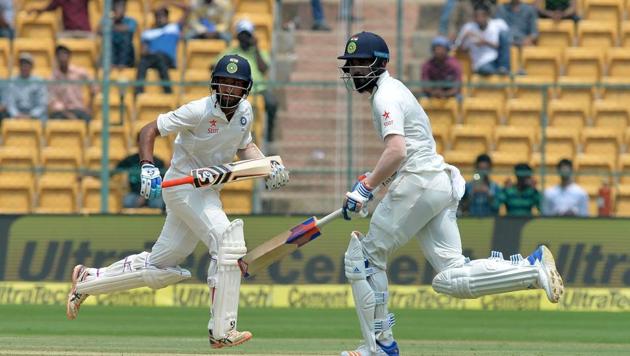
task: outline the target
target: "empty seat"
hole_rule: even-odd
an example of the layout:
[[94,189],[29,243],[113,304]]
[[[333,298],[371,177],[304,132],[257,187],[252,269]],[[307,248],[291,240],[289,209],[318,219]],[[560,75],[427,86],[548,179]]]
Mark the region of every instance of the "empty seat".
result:
[[567,48],[565,51],[565,76],[572,77],[576,77],[584,79],[589,79],[590,82],[594,82],[599,80],[603,73],[603,53],[601,50],[597,50],[581,47],[583,48]]
[[581,130],[586,124],[588,116],[590,102],[554,99],[549,102],[548,111],[548,120],[550,127],[565,128],[577,132]]
[[514,97],[519,99],[519,101],[527,101],[532,102],[541,107],[543,99],[542,97],[544,92],[546,92],[548,100],[551,96],[551,91],[549,85],[553,85],[555,79],[549,77],[539,76],[532,76],[529,75],[525,76],[518,76],[514,78],[512,90],[513,90]]
[[505,103],[508,97],[509,87],[510,81],[508,77],[495,75],[486,77],[474,74],[471,79],[470,84],[469,96],[477,98],[481,98],[494,101],[499,105],[500,113],[503,114],[505,107],[504,103]]
[[218,55],[226,49],[225,41],[221,40],[203,40],[188,40],[186,48],[186,58],[185,69],[188,70],[193,69],[206,72],[204,77],[197,80],[210,80],[209,79],[210,67],[215,64],[215,61]]
[[621,155],[619,159],[619,171],[620,175],[619,180],[619,184],[622,185],[630,186],[630,153],[626,153],[626,154]]
[[462,72],[462,81],[466,82],[467,81],[468,81],[472,74],[472,66],[470,57],[467,51],[456,51],[454,56],[460,64]]
[[628,76],[630,76],[630,48],[610,48],[607,52],[607,77],[622,77],[627,80]]
[[575,36],[574,23],[572,20],[555,21],[551,19],[538,19],[538,30],[539,34],[537,44],[538,46],[542,47],[565,48],[573,45]]
[[529,128],[537,131],[540,129],[541,121],[541,108],[539,103],[535,101],[530,101],[519,99],[510,99],[507,104],[507,124],[511,126],[517,126]]
[[57,45],[63,45],[69,48],[72,52],[72,64],[88,69],[91,73],[97,65],[97,44],[95,39],[64,38],[57,39]]
[[594,102],[593,115],[594,125],[598,127],[612,127],[623,131],[627,128],[630,122],[630,111],[627,103],[623,103],[618,101],[609,101],[599,100]]
[[201,97],[209,95],[210,91],[210,72],[206,69],[189,69],[184,72],[184,82],[186,83],[182,88],[181,92],[184,94],[195,94]]
[[24,52],[28,52],[31,53],[34,59],[34,68],[53,68],[54,60],[54,44],[51,37],[42,37],[40,38],[17,38],[14,40],[13,59],[13,63],[18,63],[19,55]]
[[508,156],[513,160],[519,162],[528,162],[530,161],[533,144],[535,140],[536,133],[532,128],[520,127],[502,126],[495,129],[495,153],[492,155],[494,159],[496,154]]
[[[117,69],[112,69],[110,72],[111,87],[110,88],[110,97],[116,96],[120,97],[122,92],[126,100],[127,96],[128,97],[132,98],[134,94],[134,86],[129,83],[135,81],[137,76],[137,68],[119,68]],[[99,75],[99,79],[103,77],[102,71]]]
[[7,214],[26,214],[32,211],[34,184],[30,181],[20,179],[16,179],[10,176],[0,175],[0,213]]
[[621,22],[623,14],[623,0],[585,0],[583,7],[584,18],[588,20],[593,20],[606,22],[612,24],[616,27]]
[[8,77],[8,70],[10,67],[10,55],[11,57],[10,40],[7,38],[0,38],[0,68],[7,71],[4,73],[2,73],[4,77]]
[[176,98],[174,95],[164,94],[158,94],[142,93],[136,99],[136,120],[142,122],[155,121],[159,115],[176,109]]
[[51,147],[68,149],[68,147],[82,155],[85,144],[85,139],[87,130],[85,122],[82,120],[58,119],[52,119],[47,121],[45,133],[45,138],[47,146]]
[[448,127],[442,126],[432,127],[432,132],[436,145],[436,150],[439,154],[443,153],[448,145],[448,141],[449,132]]
[[[102,151],[101,147],[90,147],[86,150],[85,157],[85,168],[86,168],[92,171],[100,171],[102,167],[101,163],[102,159]],[[108,158],[109,164],[109,169],[113,169],[117,163],[126,157],[126,152],[121,150],[115,150],[110,147]]]
[[[109,146],[114,150],[126,152],[128,148],[128,141],[129,133],[126,125],[110,125],[108,130],[109,134]],[[103,121],[91,121],[89,127],[90,146],[101,147],[101,140],[103,128]]]
[[496,101],[479,98],[468,98],[463,102],[462,113],[463,120],[465,125],[476,125],[491,128],[499,124],[501,116],[500,110],[500,106]]
[[[82,198],[81,211],[83,213],[101,213],[101,181],[91,177],[86,177],[82,180],[81,187]],[[108,196],[108,213],[119,213],[122,207],[122,199],[121,190],[111,183]]]
[[[150,84],[145,84],[144,89],[145,93],[155,94],[159,94],[172,95],[170,94],[164,93],[162,83],[163,82],[159,75],[157,69],[150,68],[147,72],[147,74],[145,78],[145,82]],[[169,77],[168,82],[171,82],[171,88],[173,91],[173,93],[177,93],[179,90],[180,72],[176,69],[168,69]]]
[[235,12],[240,13],[252,13],[273,14],[273,0],[234,0],[233,4]]
[[40,121],[35,119],[4,119],[2,122],[2,140],[5,147],[11,146],[15,147],[19,147],[32,150],[34,152],[39,153],[40,143],[42,132],[42,126]]
[[622,24],[621,34],[620,38],[621,46],[626,48],[630,47],[630,21],[624,21]]
[[582,139],[583,149],[586,154],[596,155],[609,162],[616,162],[620,149],[621,138],[622,132],[617,129],[606,127],[587,127],[582,130]]
[[570,127],[548,127],[545,132],[545,145],[541,147],[541,151],[544,150],[546,157],[545,157],[548,161],[559,162],[562,158],[573,159],[577,153],[577,149],[579,140],[579,131],[575,130]]
[[54,39],[58,30],[58,23],[57,14],[54,12],[45,12],[38,15],[30,14],[25,11],[19,11],[16,16],[16,23],[17,37],[39,39]]
[[560,77],[556,90],[556,97],[560,100],[566,102],[571,102],[587,109],[587,114],[590,115],[592,103],[595,97],[595,86],[591,78],[575,77]]
[[77,212],[77,200],[78,192],[76,180],[69,179],[56,175],[52,175],[44,174],[40,179],[38,185],[38,202],[34,212],[39,213],[53,213],[68,214]]
[[419,102],[427,114],[433,127],[440,126],[449,127],[457,123],[458,113],[458,104],[457,100],[453,98],[449,99],[428,99],[424,98]]
[[618,42],[618,34],[617,25],[611,22],[595,21],[585,20],[578,23],[578,42],[581,47],[602,47],[607,48],[616,46]]
[[221,192],[221,199],[223,208],[227,214],[251,214],[253,205],[252,200],[252,195],[254,184],[254,180],[245,180],[243,181],[229,184],[225,186]]
[[618,188],[615,200],[615,216],[620,217],[630,217],[630,185],[620,185]]
[[76,179],[79,175],[82,162],[82,150],[77,150],[72,147],[45,147],[42,151],[42,167],[43,165],[45,175],[63,177],[69,180],[76,181]]
[[523,68],[528,75],[534,76],[545,77],[549,81],[554,82],[558,76],[561,60],[562,53],[560,48],[532,47],[523,47],[522,54]]
[[10,176],[16,180],[22,180],[32,182],[37,166],[39,165],[38,152],[33,150],[28,147],[0,147],[0,173],[4,176]]
[[[122,106],[120,96],[114,96],[110,95],[109,100],[109,121],[110,123],[119,125],[125,123],[130,123],[133,116],[132,96],[125,96]],[[103,117],[103,97],[101,93],[98,93],[93,100],[92,112],[94,113],[93,120],[97,121],[101,121]]]
[[489,152],[491,145],[492,129],[486,126],[468,125],[457,125],[452,128],[451,133],[452,151],[466,152],[473,156],[473,160],[479,154]]
[[557,164],[560,160],[564,158],[573,159],[573,157],[569,157],[563,156],[561,157],[550,154],[545,154],[544,159],[544,165],[543,162],[543,157],[542,152],[537,152],[532,155],[531,165],[533,169],[537,172],[540,177],[539,186],[539,190],[543,191],[543,189],[554,186],[560,183],[560,178],[557,173]]

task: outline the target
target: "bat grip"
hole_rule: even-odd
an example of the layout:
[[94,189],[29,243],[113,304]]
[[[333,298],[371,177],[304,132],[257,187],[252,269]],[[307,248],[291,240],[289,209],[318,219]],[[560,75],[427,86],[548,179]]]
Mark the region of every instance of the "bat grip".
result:
[[193,177],[190,176],[186,177],[168,180],[162,182],[162,188],[166,188],[176,186],[187,184],[193,184]]
[[341,208],[337,210],[320,219],[317,220],[316,224],[317,228],[323,226],[336,219],[342,216],[342,210]]

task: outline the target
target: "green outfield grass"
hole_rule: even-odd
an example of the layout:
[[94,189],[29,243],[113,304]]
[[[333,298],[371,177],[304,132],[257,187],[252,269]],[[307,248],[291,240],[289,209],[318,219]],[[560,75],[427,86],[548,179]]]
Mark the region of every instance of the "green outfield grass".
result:
[[[254,334],[253,340],[237,348],[216,351],[209,348],[204,330],[207,322],[207,310],[188,308],[83,307],[78,321],[66,321],[64,308],[59,306],[3,305],[0,309],[0,355],[97,355],[176,354],[317,355],[334,355],[345,349],[353,349],[360,340],[354,310],[280,309],[240,309],[239,328],[251,330]],[[441,311],[395,310],[398,322],[395,331],[403,355],[460,355],[464,354],[479,355],[496,354],[559,355],[630,354],[630,313],[615,313],[472,311]]]

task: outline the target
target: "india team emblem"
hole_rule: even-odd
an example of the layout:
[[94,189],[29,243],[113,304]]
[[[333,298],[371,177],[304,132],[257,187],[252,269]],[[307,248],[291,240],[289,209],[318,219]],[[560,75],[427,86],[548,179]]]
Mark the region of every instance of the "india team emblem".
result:
[[238,68],[237,64],[233,63],[229,63],[226,68],[228,72],[228,73],[232,74],[237,72]]
[[347,53],[350,54],[354,53],[356,51],[357,47],[356,42],[349,42],[347,46]]
[[241,125],[244,126],[247,124],[247,118],[245,117],[241,117],[240,120]]

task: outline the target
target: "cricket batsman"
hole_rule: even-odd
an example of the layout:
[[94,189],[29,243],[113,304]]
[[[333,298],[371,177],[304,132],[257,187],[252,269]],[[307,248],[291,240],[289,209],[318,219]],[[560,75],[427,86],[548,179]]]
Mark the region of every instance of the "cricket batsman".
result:
[[362,180],[356,182],[350,192],[346,194],[343,205],[344,217],[350,219],[349,213],[359,211],[372,197],[372,190],[397,171],[398,175],[391,184],[388,192],[373,214],[367,235],[363,236],[358,232],[352,232],[344,260],[346,276],[350,282],[364,343],[355,350],[342,352],[341,356],[399,355],[399,350],[391,329],[395,322],[393,314],[387,312],[388,282],[386,272],[388,256],[416,236],[425,255],[437,273],[432,282],[435,291],[459,298],[475,298],[485,295],[526,289],[543,288],[550,302],[557,303],[564,290],[563,283],[550,250],[543,244],[525,259],[519,254],[505,260],[500,252],[493,251],[488,259],[471,260],[462,255],[461,239],[456,221],[457,205],[464,192],[464,181],[458,169],[445,163],[442,156],[437,153],[429,119],[413,94],[398,80],[391,77],[385,68],[390,58],[387,43],[375,33],[362,32],[354,35],[347,41],[344,54],[337,59],[346,61],[341,68],[346,85],[360,93],[369,94],[375,129],[384,142],[384,150],[371,174]]
[[[242,220],[229,221],[222,207],[217,186],[198,189],[188,184],[161,190],[162,177],[152,161],[155,137],[177,133],[171,165],[165,175],[166,179],[183,178],[196,168],[229,163],[236,154],[242,159],[254,159],[265,157],[252,141],[251,129],[253,122],[252,108],[246,98],[253,84],[249,62],[239,55],[226,55],[220,59],[214,68],[210,85],[211,95],[191,102],[173,111],[160,115],[141,130],[139,137],[139,152],[141,160],[141,195],[149,199],[163,195],[167,214],[163,228],[151,251],[132,255],[104,268],[88,268],[82,265],[75,265],[72,276],[72,285],[67,302],[67,318],[72,320],[77,317],[81,304],[90,295],[116,292],[141,287],[162,288],[192,277],[190,271],[177,266],[192,253],[200,240],[206,245],[211,256],[207,276],[211,299],[211,316],[208,325],[210,346],[214,349],[242,344],[253,336],[249,331],[236,331],[238,303],[241,274],[236,261],[246,253]],[[281,164],[275,164],[266,182],[268,189],[279,188],[289,182],[288,173]]]

